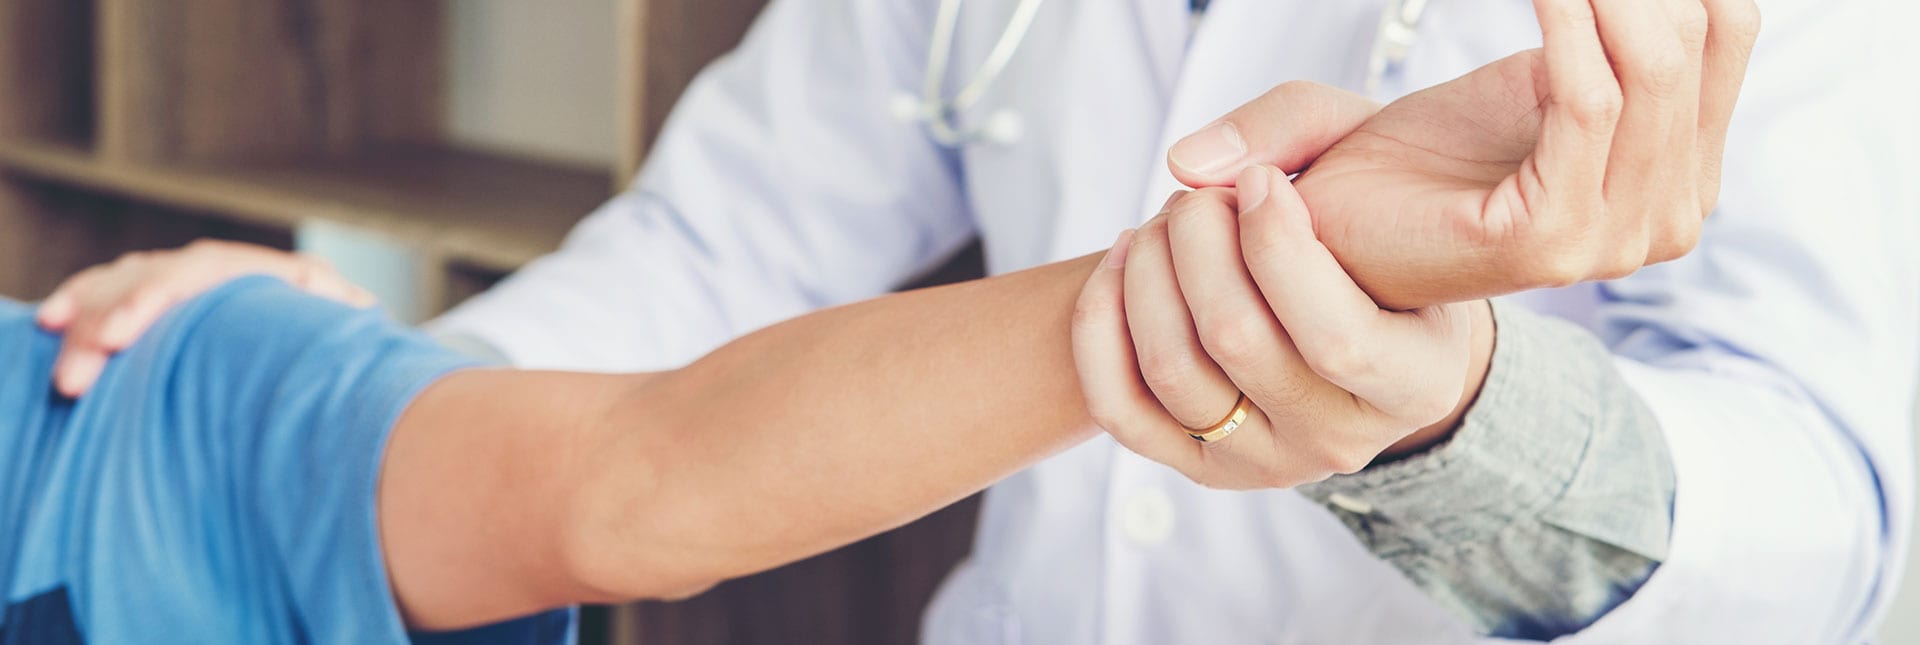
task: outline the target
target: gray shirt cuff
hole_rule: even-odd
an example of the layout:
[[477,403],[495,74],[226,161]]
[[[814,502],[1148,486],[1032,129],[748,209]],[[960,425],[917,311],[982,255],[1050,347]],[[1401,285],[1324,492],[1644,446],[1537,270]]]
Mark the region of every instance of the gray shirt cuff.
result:
[[1550,638],[1580,630],[1632,595],[1666,556],[1674,486],[1673,466],[1656,419],[1613,366],[1611,354],[1584,328],[1517,307],[1495,303],[1496,344],[1489,373],[1478,397],[1449,442],[1423,454],[1299,488],[1301,492],[1327,506],[1377,555],[1398,568],[1430,596],[1489,635],[1513,638]]

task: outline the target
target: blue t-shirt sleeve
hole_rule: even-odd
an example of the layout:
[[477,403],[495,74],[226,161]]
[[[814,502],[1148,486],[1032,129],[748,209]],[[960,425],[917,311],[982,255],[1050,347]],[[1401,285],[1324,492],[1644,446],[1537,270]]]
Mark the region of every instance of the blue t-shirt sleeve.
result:
[[[375,492],[388,433],[414,397],[435,379],[470,362],[383,317],[305,295],[271,278],[237,280],[180,308],[114,361],[91,393],[76,405],[46,396],[45,368],[38,364],[26,369],[41,395],[10,381],[0,397],[0,418],[37,419],[14,443],[33,446],[39,475],[28,481],[0,481],[26,492],[0,491],[0,513],[13,512],[24,518],[14,569],[0,568],[8,602],[61,589],[80,633],[92,642],[135,642],[166,634],[166,640],[349,643],[405,642],[406,637],[391,594],[379,543]],[[464,634],[435,635],[456,642],[565,642],[571,640],[571,613],[563,611]],[[58,340],[30,331],[29,361],[48,362]],[[16,332],[0,321],[0,344]],[[8,438],[0,434],[0,458],[6,458]]]

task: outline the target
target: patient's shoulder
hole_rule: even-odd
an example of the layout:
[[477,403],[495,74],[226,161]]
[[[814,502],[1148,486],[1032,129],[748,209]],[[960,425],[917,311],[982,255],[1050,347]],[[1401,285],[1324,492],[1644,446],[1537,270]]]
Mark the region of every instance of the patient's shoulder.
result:
[[378,311],[358,309],[308,294],[275,278],[259,276],[237,279],[192,300],[163,317],[144,337],[110,363],[97,387],[123,403],[138,397],[161,397],[153,405],[183,411],[214,427],[230,421],[238,427],[261,427],[283,420],[302,420],[287,427],[313,423],[359,423],[378,426],[387,421],[374,411],[392,414],[429,381],[468,361]]

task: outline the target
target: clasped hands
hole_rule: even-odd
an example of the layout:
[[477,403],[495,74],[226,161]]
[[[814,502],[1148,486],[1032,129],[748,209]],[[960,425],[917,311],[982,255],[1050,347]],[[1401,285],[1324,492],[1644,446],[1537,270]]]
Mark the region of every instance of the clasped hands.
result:
[[[1473,401],[1489,369],[1495,335],[1487,296],[1624,276],[1691,251],[1717,199],[1725,136],[1758,28],[1758,12],[1750,0],[1535,0],[1545,43],[1381,108],[1356,95],[1309,83],[1284,84],[1175,145],[1169,155],[1173,173],[1196,191],[1175,194],[1157,217],[1119,239],[1089,279],[1075,309],[1072,348],[1090,415],[1118,442],[1209,487],[1242,489],[1296,486],[1425,449],[1447,438]],[[1197,442],[1185,431],[1209,427],[1228,415],[1243,392],[1254,407],[1234,434],[1214,443]]]

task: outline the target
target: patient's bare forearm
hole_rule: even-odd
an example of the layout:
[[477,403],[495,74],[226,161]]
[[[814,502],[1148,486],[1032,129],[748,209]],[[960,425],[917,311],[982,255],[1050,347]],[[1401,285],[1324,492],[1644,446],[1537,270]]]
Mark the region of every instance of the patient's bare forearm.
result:
[[[1098,258],[1086,258],[986,280],[886,297],[799,318],[752,334],[671,375],[638,384],[617,406],[588,491],[616,491],[577,511],[592,522],[577,538],[577,552],[597,555],[585,567],[601,589],[615,596],[672,594],[806,557],[902,524],[950,503],[1091,434],[1072,367],[1068,334],[1074,299]],[[633,459],[648,459],[658,469],[640,476],[623,466]],[[638,431],[624,420],[647,419],[650,431]]]
[[445,377],[417,398],[392,434],[380,491],[382,536],[396,593],[410,625],[431,630],[473,626],[570,603],[684,595],[724,579],[778,566],[884,531],[935,510],[1091,435],[1070,355],[1069,329],[1074,300],[1098,258],[1090,257],[978,281],[896,295],[811,314],[746,336],[681,370],[657,374],[599,375],[478,370]]

